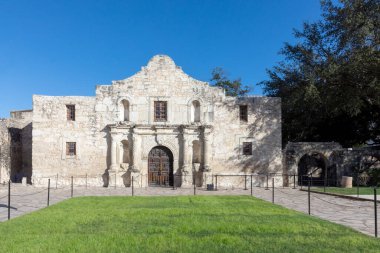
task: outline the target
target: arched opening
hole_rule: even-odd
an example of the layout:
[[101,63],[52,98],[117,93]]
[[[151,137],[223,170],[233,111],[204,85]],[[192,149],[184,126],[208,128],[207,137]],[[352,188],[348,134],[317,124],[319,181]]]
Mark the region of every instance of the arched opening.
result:
[[201,149],[200,142],[198,140],[194,140],[192,143],[193,151],[192,163],[201,163]]
[[327,166],[327,160],[322,154],[318,153],[314,153],[310,154],[306,154],[302,156],[298,164],[298,181],[299,185],[308,185],[310,179],[311,185],[324,185],[325,179],[327,176],[326,172]]
[[148,186],[173,186],[173,156],[172,152],[166,147],[162,146],[156,146],[149,152],[148,159]]
[[191,122],[200,122],[200,102],[196,100],[194,100],[191,105]]
[[128,121],[130,120],[129,113],[130,109],[129,111],[130,104],[129,106],[129,101],[124,99],[124,100],[121,101],[120,112],[121,110],[121,120],[124,121]]

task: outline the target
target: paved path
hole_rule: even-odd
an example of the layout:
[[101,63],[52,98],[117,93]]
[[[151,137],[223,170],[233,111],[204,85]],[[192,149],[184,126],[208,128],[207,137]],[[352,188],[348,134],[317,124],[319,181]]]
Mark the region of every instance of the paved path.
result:
[[[315,216],[340,224],[348,226],[369,235],[374,235],[374,207],[373,202],[352,200],[321,194],[311,193],[311,215]],[[11,204],[11,218],[15,217],[43,208],[47,207],[47,189],[28,186],[12,185]],[[307,192],[286,188],[275,188],[275,203],[288,208],[306,213],[308,212],[307,197]],[[131,196],[132,193],[131,188],[114,188],[92,187],[87,189],[84,187],[74,187],[74,196]],[[193,188],[186,189],[180,188],[175,190],[168,188],[152,188],[138,188],[133,191],[136,196],[152,196],[185,195],[193,195]],[[250,195],[250,190],[237,189],[229,190],[219,188],[218,191],[206,191],[203,189],[198,189],[196,195]],[[65,188],[51,189],[50,196],[50,205],[71,197],[71,187],[63,187]],[[0,221],[7,220],[7,186],[0,186]],[[272,189],[267,190],[254,187],[253,192],[254,196],[267,201],[272,201]]]

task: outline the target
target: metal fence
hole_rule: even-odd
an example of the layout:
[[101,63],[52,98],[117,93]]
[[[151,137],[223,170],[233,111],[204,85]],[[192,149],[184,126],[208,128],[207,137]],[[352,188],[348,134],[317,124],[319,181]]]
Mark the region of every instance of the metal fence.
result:
[[[89,182],[98,182],[99,177],[91,177],[87,175],[72,177],[55,176],[40,179],[41,187],[36,187],[10,183],[0,186],[0,217],[6,208],[6,215],[3,219],[9,219],[20,214],[42,208],[66,199],[78,196],[113,196],[117,195],[122,196],[163,195],[229,195],[234,194],[255,196],[276,204],[287,206],[298,204],[310,215],[317,215],[317,209],[324,205],[328,208],[335,208],[344,215],[346,208],[355,208],[359,211],[363,210],[364,200],[366,209],[372,210],[372,214],[367,214],[374,223],[373,233],[377,238],[377,188],[367,188],[366,191],[371,191],[373,198],[369,200],[362,199],[359,194],[349,197],[356,200],[344,205],[340,204],[328,196],[330,188],[338,188],[330,185],[325,181],[321,184],[308,175],[304,175],[272,173],[264,174],[215,174],[203,179],[202,185],[197,185],[194,178],[190,183],[182,184],[183,176],[174,174],[172,181],[161,185],[141,187],[140,178],[130,177],[129,184],[121,186],[116,184],[105,187],[101,184],[95,186]],[[348,221],[354,217],[347,217]]]

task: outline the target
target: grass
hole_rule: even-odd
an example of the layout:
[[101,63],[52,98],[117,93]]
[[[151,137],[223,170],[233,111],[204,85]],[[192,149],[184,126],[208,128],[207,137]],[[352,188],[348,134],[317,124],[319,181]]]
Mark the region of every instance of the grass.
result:
[[0,224],[0,252],[156,252],[298,252],[379,252],[380,241],[343,226],[332,223],[247,196],[177,196],[175,197],[84,197],[71,199],[41,210]]
[[[326,191],[327,193],[331,193],[345,195],[357,195],[357,189],[356,187],[350,188],[332,187],[326,187]],[[373,187],[359,187],[359,195],[373,195],[374,193]],[[324,192],[324,188],[322,187],[312,187],[311,190],[315,191]]]

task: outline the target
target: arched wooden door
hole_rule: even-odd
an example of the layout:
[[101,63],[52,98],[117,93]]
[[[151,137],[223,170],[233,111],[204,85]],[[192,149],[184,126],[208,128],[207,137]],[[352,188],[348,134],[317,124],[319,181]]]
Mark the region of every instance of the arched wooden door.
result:
[[149,186],[173,186],[173,156],[171,151],[167,148],[163,146],[157,146],[152,149],[149,153],[148,158],[148,182]]

